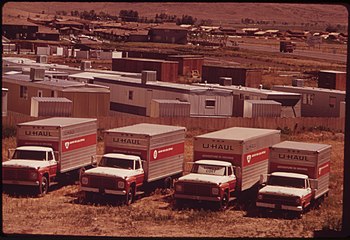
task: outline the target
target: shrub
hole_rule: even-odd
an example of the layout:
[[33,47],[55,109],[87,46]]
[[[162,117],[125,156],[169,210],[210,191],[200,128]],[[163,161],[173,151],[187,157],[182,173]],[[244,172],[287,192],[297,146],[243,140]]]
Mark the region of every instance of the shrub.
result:
[[5,138],[13,137],[16,136],[16,127],[9,126],[4,126],[6,127],[3,127],[2,132],[2,136],[3,140]]

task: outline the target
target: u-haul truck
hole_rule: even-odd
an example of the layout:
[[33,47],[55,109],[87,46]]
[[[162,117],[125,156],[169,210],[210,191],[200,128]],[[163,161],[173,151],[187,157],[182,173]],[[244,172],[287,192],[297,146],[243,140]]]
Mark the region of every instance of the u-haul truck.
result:
[[201,135],[194,138],[194,163],[191,170],[191,173],[180,178],[175,184],[175,191],[174,196],[176,203],[180,205],[186,200],[193,200],[217,202],[220,208],[225,209],[230,201],[236,198],[241,192],[251,189],[259,184],[260,174],[266,174],[268,170],[269,147],[276,143],[280,142],[280,130],[234,127]]
[[96,155],[97,129],[97,123],[96,119],[84,118],[71,118],[55,117],[51,118],[17,124],[17,149],[9,149],[9,161],[2,162],[2,183],[5,185],[13,185],[36,186],[39,195],[45,195],[49,189],[49,186],[61,181],[60,177],[73,172],[92,165],[91,160],[92,156]]
[[315,201],[321,200],[329,193],[329,179],[330,167],[331,145],[325,144],[310,143],[289,141],[284,141],[271,147],[270,152],[269,173],[267,176],[267,181],[262,180],[264,186],[259,191],[256,204],[258,207],[270,209],[279,209],[292,211],[301,213]]
[[136,195],[141,194],[151,183],[164,181],[164,183],[168,188],[172,183],[173,179],[177,178],[182,175],[183,171],[184,151],[184,144],[186,128],[183,127],[142,123],[134,125],[107,130],[104,135],[105,152],[96,168],[85,171],[81,176],[80,187],[84,200],[90,201],[96,194],[101,195],[112,195],[121,197],[127,206],[134,201]]

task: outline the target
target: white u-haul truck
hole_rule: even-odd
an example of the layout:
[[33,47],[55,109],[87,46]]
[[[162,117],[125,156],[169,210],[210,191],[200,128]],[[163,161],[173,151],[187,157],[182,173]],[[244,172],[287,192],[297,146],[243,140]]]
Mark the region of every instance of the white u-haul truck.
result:
[[296,212],[301,216],[304,210],[310,206],[314,202],[321,202],[326,195],[328,195],[329,189],[330,160],[331,154],[331,145],[325,144],[310,143],[290,141],[285,141],[274,145],[270,148],[269,173],[266,178],[262,175],[261,182],[264,186],[259,190],[256,203],[257,207],[268,209],[278,209]]
[[278,130],[251,128],[233,127],[201,135],[194,138],[194,162],[190,173],[178,179],[175,183],[175,188],[174,197],[177,205],[182,205],[185,201],[192,200],[199,201],[216,202],[221,209],[227,208],[229,201],[233,200],[243,192],[247,192],[254,189],[258,185],[261,174],[267,174],[268,169],[269,147],[276,143],[280,142],[280,131]]
[[36,188],[38,195],[43,195],[48,192],[49,186],[57,183],[62,180],[66,174],[78,171],[83,168],[92,166],[91,157],[96,154],[97,130],[97,120],[88,118],[72,118],[55,117],[51,118],[17,124],[17,149],[9,149],[9,160],[2,163],[2,181],[3,185],[14,185],[31,186]]
[[82,200],[90,201],[96,196],[114,196],[118,202],[121,198],[125,204],[130,205],[134,200],[136,195],[141,195],[150,185],[161,182],[162,186],[170,187],[174,178],[181,177],[183,172],[184,150],[184,144],[186,128],[182,127],[156,124],[141,123],[129,126],[111,129],[106,131],[104,135],[104,153],[97,167],[86,171],[80,176],[80,190],[82,193]]

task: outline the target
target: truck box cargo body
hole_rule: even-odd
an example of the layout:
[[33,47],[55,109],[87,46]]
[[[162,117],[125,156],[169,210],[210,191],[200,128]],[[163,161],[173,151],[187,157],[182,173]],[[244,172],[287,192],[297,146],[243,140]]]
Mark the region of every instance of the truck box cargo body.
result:
[[54,151],[58,151],[58,169],[60,173],[64,173],[76,169],[87,166],[91,164],[91,156],[96,155],[97,131],[97,123],[96,119],[82,118],[66,118],[54,117],[35,121],[18,124],[17,133],[17,146],[40,146],[51,147]]
[[315,199],[329,191],[330,155],[331,157],[331,146],[326,144],[306,143],[289,141],[285,141],[274,145],[270,149],[270,156],[269,173],[278,172],[287,172],[303,174],[307,175],[311,179],[318,179],[318,187],[315,194]]
[[150,182],[173,175],[182,174],[183,170],[184,150],[185,129],[184,127],[150,124],[143,123],[124,127],[107,130],[104,135],[105,143],[105,153],[120,153],[139,156],[144,161],[145,181]]
[[266,174],[268,170],[269,147],[276,143],[280,142],[280,130],[234,127],[201,135],[194,138],[194,161],[204,159],[218,160],[231,162],[235,166],[241,168],[241,174],[237,174],[237,191],[243,191],[249,189],[258,182],[261,174]]

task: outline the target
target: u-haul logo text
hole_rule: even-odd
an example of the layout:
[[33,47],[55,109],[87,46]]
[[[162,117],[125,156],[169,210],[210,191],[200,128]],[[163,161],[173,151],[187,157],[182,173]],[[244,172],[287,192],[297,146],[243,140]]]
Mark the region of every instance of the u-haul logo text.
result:
[[292,160],[307,161],[308,161],[308,160],[307,156],[303,155],[286,154],[279,154],[279,158],[281,159]]
[[25,133],[25,135],[30,136],[46,136],[50,137],[53,136],[51,132],[50,131],[46,131],[32,130],[33,131],[26,130]]
[[210,149],[225,150],[229,150],[233,151],[233,147],[231,145],[223,144],[204,144],[201,146],[205,149]]
[[141,144],[139,139],[135,139],[123,138],[113,138],[113,142],[127,144],[139,145]]

